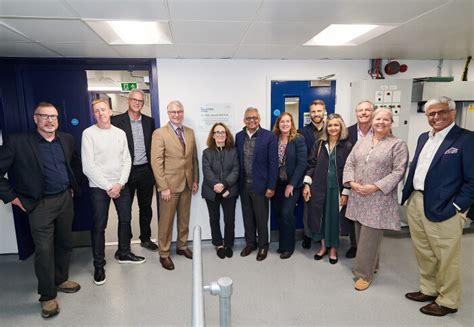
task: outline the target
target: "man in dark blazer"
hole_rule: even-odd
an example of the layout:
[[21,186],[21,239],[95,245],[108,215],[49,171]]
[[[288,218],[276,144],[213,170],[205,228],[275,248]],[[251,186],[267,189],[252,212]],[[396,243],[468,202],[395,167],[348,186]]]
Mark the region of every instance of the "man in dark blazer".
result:
[[132,202],[136,191],[139,208],[139,218],[141,246],[152,251],[158,250],[158,246],[150,240],[151,230],[150,225],[152,218],[152,203],[154,184],[155,184],[153,174],[150,163],[150,154],[152,133],[155,129],[155,124],[152,118],[141,113],[144,103],[144,92],[137,89],[130,92],[128,98],[128,109],[125,113],[112,117],[111,123],[125,132],[132,161],[132,166],[129,179],[127,184],[130,190]]
[[261,261],[265,259],[268,253],[269,237],[268,228],[269,200],[274,194],[276,187],[278,172],[278,167],[277,138],[273,133],[260,127],[260,118],[258,109],[251,107],[245,110],[244,118],[245,128],[236,135],[236,145],[240,162],[240,178],[239,182],[242,210],[244,223],[246,246],[242,251],[240,255],[244,257],[249,255],[252,251],[256,249],[258,244],[259,249],[256,260]]
[[436,316],[443,316],[457,311],[460,302],[461,288],[461,238],[468,210],[474,203],[474,133],[459,127],[455,123],[456,109],[454,101],[447,97],[431,98],[425,105],[425,113],[432,130],[420,135],[415,153],[403,191],[402,204],[408,200],[407,213],[408,222],[420,273],[420,282],[419,291],[405,294],[408,299],[419,302],[431,301],[419,310],[423,313]]
[[[374,110],[374,106],[372,102],[368,100],[363,100],[357,104],[355,111],[356,115],[357,123],[348,127],[349,136],[348,139],[350,143],[354,146],[358,140],[369,136],[370,138],[372,135],[372,117]],[[351,247],[349,249],[346,253],[346,258],[355,258],[357,251],[357,243],[355,233],[355,228],[354,221],[348,219],[344,219],[344,223],[346,224],[349,235]],[[345,205],[341,214],[345,214],[345,210],[346,206]]]
[[[78,283],[68,280],[69,262],[72,249],[72,224],[74,213],[72,194],[79,194],[80,190],[72,169],[80,172],[80,161],[74,151],[74,140],[72,135],[58,132],[58,111],[51,103],[40,103],[34,113],[34,121],[37,127],[35,131],[11,135],[0,149],[0,198],[6,203],[10,202],[28,214],[30,227],[35,246],[35,271],[37,278],[43,317],[48,318],[59,313],[59,307],[56,298],[58,290],[67,293],[77,292],[81,287]],[[9,179],[5,178],[7,171],[11,174]]]
[[[307,157],[309,158],[313,149],[314,144],[321,136],[323,132],[324,126],[324,119],[326,112],[325,101],[318,99],[312,102],[309,106],[309,111],[311,122],[304,127],[299,129],[298,133],[304,136],[305,141],[307,150]],[[311,230],[308,223],[308,206],[305,201],[304,207],[303,220],[304,229],[302,245],[303,249],[307,249],[311,248],[312,234]]]

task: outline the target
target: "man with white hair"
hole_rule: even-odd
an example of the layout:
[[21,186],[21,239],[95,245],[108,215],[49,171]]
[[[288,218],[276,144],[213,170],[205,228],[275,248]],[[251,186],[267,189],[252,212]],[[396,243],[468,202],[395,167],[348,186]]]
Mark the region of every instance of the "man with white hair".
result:
[[408,177],[403,192],[402,204],[408,200],[407,214],[410,231],[420,272],[420,283],[419,291],[404,294],[408,299],[419,302],[431,302],[419,309],[422,313],[435,316],[444,316],[457,311],[460,302],[461,288],[460,272],[461,266],[461,239],[463,228],[469,209],[474,203],[474,133],[459,127],[455,124],[456,109],[454,101],[447,97],[431,98],[424,107],[427,118],[432,130],[420,135]]

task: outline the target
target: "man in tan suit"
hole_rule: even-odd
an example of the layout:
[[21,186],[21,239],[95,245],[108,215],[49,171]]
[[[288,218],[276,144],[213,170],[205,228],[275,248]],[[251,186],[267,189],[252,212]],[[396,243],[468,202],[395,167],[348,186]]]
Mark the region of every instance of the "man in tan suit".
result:
[[193,130],[182,125],[184,117],[184,109],[182,103],[176,100],[169,103],[167,107],[167,111],[169,118],[169,123],[158,129],[152,134],[151,161],[152,168],[160,196],[159,223],[158,237],[160,261],[164,269],[171,270],[175,268],[170,256],[171,239],[175,213],[177,213],[177,219],[178,235],[176,247],[176,253],[192,260],[192,252],[187,246],[189,228],[191,193],[195,194],[198,190],[199,178],[199,173],[196,144]]

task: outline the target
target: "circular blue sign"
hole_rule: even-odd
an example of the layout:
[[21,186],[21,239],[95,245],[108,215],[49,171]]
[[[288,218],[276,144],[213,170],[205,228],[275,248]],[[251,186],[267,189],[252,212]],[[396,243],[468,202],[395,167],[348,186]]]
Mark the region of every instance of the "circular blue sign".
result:
[[279,116],[281,112],[280,111],[279,109],[275,109],[273,113],[275,117],[276,116]]
[[79,124],[79,120],[75,118],[73,118],[72,120],[71,118],[71,123],[73,126],[77,126]]

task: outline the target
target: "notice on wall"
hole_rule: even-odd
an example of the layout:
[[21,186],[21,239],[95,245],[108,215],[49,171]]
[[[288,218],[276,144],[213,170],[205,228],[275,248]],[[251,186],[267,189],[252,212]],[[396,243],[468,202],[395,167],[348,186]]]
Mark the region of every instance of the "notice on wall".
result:
[[200,107],[200,121],[199,128],[201,133],[208,133],[214,124],[218,122],[221,122],[228,126],[230,130],[234,129],[232,125],[234,121],[234,112],[232,104],[228,103],[210,103]]

